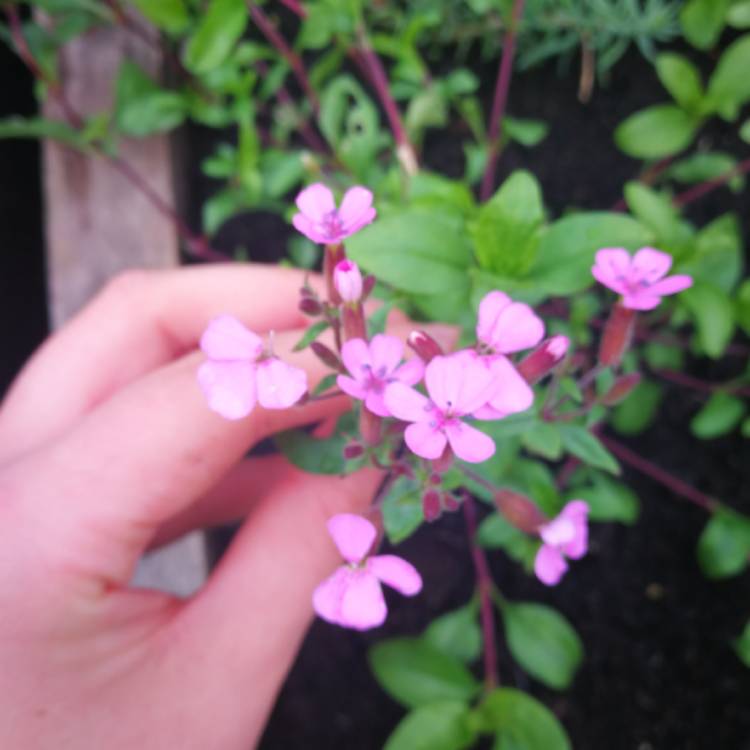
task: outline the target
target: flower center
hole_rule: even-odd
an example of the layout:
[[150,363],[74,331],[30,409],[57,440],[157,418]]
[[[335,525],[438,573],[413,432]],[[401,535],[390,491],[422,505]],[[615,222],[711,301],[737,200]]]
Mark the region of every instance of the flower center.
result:
[[343,224],[336,209],[334,209],[324,215],[324,216],[321,222],[321,226],[326,234],[330,237],[337,237],[342,232]]

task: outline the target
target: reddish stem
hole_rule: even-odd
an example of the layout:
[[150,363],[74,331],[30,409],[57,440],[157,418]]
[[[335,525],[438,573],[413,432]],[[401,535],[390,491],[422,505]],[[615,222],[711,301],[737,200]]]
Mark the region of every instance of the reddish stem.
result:
[[466,494],[462,504],[471,551],[477,579],[477,586],[480,597],[480,613],[484,644],[483,655],[485,682],[485,688],[487,692],[494,690],[499,684],[497,649],[495,638],[495,626],[492,599],[493,584],[486,557],[482,548],[477,544],[476,537],[477,530],[476,519],[476,511],[473,498]]
[[[658,161],[641,175],[637,181],[642,184],[648,186],[654,183],[658,177],[673,163],[675,157],[667,157]],[[612,206],[612,211],[623,211],[627,208],[627,204],[623,196]]]
[[633,468],[667,488],[676,495],[682,497],[707,511],[712,513],[719,507],[719,503],[713,498],[700,491],[613,439],[607,436],[599,435],[599,439],[614,455]]
[[282,4],[286,6],[290,10],[294,13],[301,18],[306,18],[308,14],[306,9],[296,0],[280,0]]
[[695,390],[707,392],[723,391],[737,395],[744,396],[750,396],[750,387],[747,387],[730,383],[713,383],[699,379],[681,372],[668,369],[653,370],[655,374],[664,379],[679,385]]
[[724,174],[711,180],[706,181],[695,186],[679,194],[673,199],[673,203],[677,206],[684,206],[700,198],[726,183],[733,178],[750,172],[750,159],[746,159]]
[[506,31],[503,46],[488,129],[488,149],[487,163],[480,190],[480,196],[482,200],[487,200],[490,196],[494,187],[497,163],[501,150],[500,138],[502,121],[509,93],[516,42],[517,28],[524,9],[525,0],[514,0],[511,22]]

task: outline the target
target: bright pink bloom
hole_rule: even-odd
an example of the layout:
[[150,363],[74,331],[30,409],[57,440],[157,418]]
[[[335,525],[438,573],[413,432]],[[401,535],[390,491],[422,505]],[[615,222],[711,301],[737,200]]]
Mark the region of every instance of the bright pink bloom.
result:
[[513,301],[508,295],[496,290],[488,293],[482,300],[479,306],[476,333],[478,341],[493,354],[509,354],[536,346],[544,337],[544,323],[527,304]]
[[334,284],[342,300],[349,303],[355,303],[359,301],[362,296],[363,290],[363,282],[361,274],[357,264],[350,260],[346,259],[339,262],[334,269]]
[[381,625],[386,618],[387,610],[381,586],[381,581],[407,596],[414,596],[422,589],[421,575],[410,563],[395,555],[367,556],[377,535],[374,525],[363,517],[351,514],[340,514],[330,518],[327,524],[328,530],[339,551],[346,562],[316,588],[313,594],[313,608],[319,616],[329,622],[358,630],[366,630]]
[[253,409],[257,399],[264,408],[279,409],[290,407],[299,400],[307,390],[307,377],[304,370],[287,364],[273,357],[260,360],[264,349],[262,339],[232,316],[224,315],[210,322],[200,341],[201,350],[210,358],[198,369],[198,381],[206,396],[211,409],[228,419],[235,420],[247,416]]
[[556,585],[568,568],[566,558],[579,559],[586,554],[588,546],[588,506],[583,500],[573,500],[565,506],[557,517],[540,527],[539,532],[543,542],[536,556],[534,566],[535,574],[540,581],[549,586]]
[[596,280],[624,297],[622,303],[624,307],[635,310],[650,310],[659,305],[663,296],[674,294],[692,286],[693,280],[689,275],[675,275],[665,278],[672,264],[672,257],[668,254],[645,246],[637,251],[633,257],[623,248],[606,248],[599,250],[596,254],[592,273]]
[[374,220],[377,210],[372,206],[373,194],[364,187],[356,186],[347,190],[342,199],[341,205],[337,210],[333,194],[330,189],[321,183],[315,183],[302,190],[296,198],[296,204],[300,212],[294,215],[292,221],[295,228],[314,242],[320,244],[337,244]]
[[336,380],[340,389],[352,397],[364,401],[369,411],[383,418],[391,415],[384,401],[384,393],[387,385],[396,381],[412,386],[420,381],[424,372],[424,366],[420,358],[414,357],[404,364],[400,364],[404,353],[403,343],[397,338],[383,334],[376,334],[369,343],[360,338],[352,339],[344,343],[341,353],[343,362],[351,376],[339,375]]
[[461,352],[448,356],[436,356],[425,368],[425,384],[430,398],[402,383],[392,383],[385,390],[385,404],[391,414],[399,419],[412,423],[405,429],[405,440],[408,446],[415,454],[428,459],[440,458],[448,442],[458,458],[474,463],[482,462],[494,454],[495,446],[491,438],[475,428],[463,422],[461,418],[472,414],[482,407],[494,390],[493,375],[476,356],[469,352]]

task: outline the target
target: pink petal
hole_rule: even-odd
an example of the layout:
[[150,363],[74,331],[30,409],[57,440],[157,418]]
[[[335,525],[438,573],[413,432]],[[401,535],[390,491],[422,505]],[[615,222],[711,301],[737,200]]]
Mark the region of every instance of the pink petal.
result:
[[368,377],[370,370],[370,351],[366,342],[362,339],[357,338],[345,342],[341,351],[342,361],[354,379],[362,382]]
[[387,609],[379,580],[369,570],[353,570],[343,597],[341,604],[339,624],[358,630],[366,630],[380,625],[385,621],[387,614]]
[[330,189],[322,183],[315,183],[302,190],[298,195],[296,199],[296,204],[302,214],[315,223],[320,223],[328,214],[336,209],[334,197]]
[[393,372],[392,377],[402,383],[409,385],[416,385],[423,377],[425,368],[424,363],[419,357],[415,356],[399,367]]
[[208,400],[208,404],[211,409],[227,419],[236,420],[246,416],[254,409],[256,398],[256,393],[254,365],[249,362],[225,362],[207,361],[200,366],[197,375],[198,382]]
[[648,288],[650,294],[662,296],[674,294],[682,291],[692,286],[693,280],[691,276],[687,275],[672,275],[653,284]]
[[327,527],[332,538],[343,558],[347,561],[353,563],[358,563],[367,555],[377,535],[376,527],[368,520],[358,515],[344,513],[335,515],[328,520]]
[[373,207],[363,212],[363,213],[356,222],[345,226],[342,232],[342,238],[349,236],[359,231],[363,227],[372,222],[376,217],[376,211]]
[[534,394],[532,389],[506,357],[499,356],[491,358],[489,366],[493,381],[493,396],[488,400],[491,407],[504,415],[521,412],[531,407],[534,400]]
[[449,411],[458,416],[474,412],[487,402],[492,393],[492,376],[488,368],[471,352],[462,351],[448,356],[439,356],[432,359],[425,369],[425,383],[431,399],[441,411]]
[[496,290],[490,292],[484,296],[480,303],[478,310],[478,316],[476,330],[477,339],[490,345],[493,339],[493,334],[497,327],[498,321],[501,314],[506,307],[512,303],[511,297],[502,292]]
[[359,382],[345,375],[338,375],[336,381],[339,388],[348,395],[356,399],[363,400],[369,391]]
[[563,516],[560,514],[549,522],[541,526],[539,531],[541,539],[547,544],[560,549],[565,545],[573,541],[576,536],[576,525],[572,519]]
[[498,410],[487,404],[472,413],[471,417],[484,421],[492,421],[504,418],[509,413]]
[[394,382],[386,386],[384,397],[385,405],[392,416],[407,422],[426,422],[432,418],[432,405],[427,398],[412,388],[399,382]]
[[544,584],[550,586],[557,584],[568,569],[568,565],[563,556],[555,547],[543,544],[538,551],[534,563],[534,570],[537,577]]
[[415,567],[405,560],[395,555],[379,555],[367,559],[367,569],[371,572],[381,581],[406,596],[416,595],[422,589],[422,579]]
[[203,352],[212,359],[221,360],[244,360],[253,361],[259,357],[263,350],[263,341],[259,336],[247,328],[235,318],[229,315],[223,315],[211,321],[201,337],[200,346]]
[[597,251],[595,258],[595,264],[591,272],[599,282],[620,294],[624,293],[626,283],[629,277],[631,262],[630,254],[624,248],[604,248]]
[[573,500],[566,504],[559,516],[564,517],[570,520],[574,526],[574,535],[573,539],[562,547],[563,554],[572,559],[579,559],[586,554],[588,546],[588,517],[589,507],[583,500]]
[[591,272],[595,279],[600,283],[618,294],[625,294],[627,291],[627,286],[625,280],[615,278],[609,269],[604,269],[600,266],[596,265],[592,267]]
[[326,244],[329,240],[328,236],[319,232],[316,225],[307,217],[300,213],[296,213],[292,218],[292,222],[295,228],[313,242],[319,244]]
[[368,410],[377,415],[383,417],[387,417],[392,416],[385,402],[384,395],[384,391],[380,391],[373,389],[368,389],[365,399],[365,403]]
[[452,449],[458,458],[471,463],[480,463],[491,457],[495,452],[495,445],[493,440],[484,433],[465,423],[456,420],[444,426],[445,432]]
[[622,303],[625,308],[636,310],[650,310],[656,308],[662,301],[662,297],[650,294],[650,289],[646,288],[641,292],[625,294],[622,299]]
[[437,459],[442,455],[447,443],[446,435],[439,429],[426,422],[417,422],[409,425],[406,429],[404,435],[405,441],[410,450],[417,455],[427,459]]
[[496,351],[502,353],[511,353],[536,346],[544,336],[544,324],[528,305],[512,301],[504,293],[495,291],[487,294],[480,304],[477,331],[478,339],[490,346]]
[[338,215],[347,234],[351,233],[357,229],[373,220],[375,216],[375,210],[372,208],[373,196],[372,192],[365,188],[360,186],[355,186],[346,191],[344,195],[340,206],[338,210]]
[[341,603],[348,586],[352,571],[348,566],[340,566],[332,575],[317,586],[313,593],[313,608],[318,615],[325,620],[334,624],[341,624]]
[[396,368],[402,359],[403,353],[403,343],[397,338],[392,336],[381,334],[376,334],[369,344],[370,362],[373,370],[378,377],[385,377],[391,374]]
[[636,252],[631,263],[630,278],[631,283],[636,283],[643,281],[652,284],[666,275],[671,267],[672,263],[672,257],[668,254],[649,247],[644,247]]
[[290,407],[302,397],[307,390],[307,374],[303,369],[289,365],[277,358],[270,358],[257,365],[257,384],[258,400],[263,407],[269,409],[281,409]]

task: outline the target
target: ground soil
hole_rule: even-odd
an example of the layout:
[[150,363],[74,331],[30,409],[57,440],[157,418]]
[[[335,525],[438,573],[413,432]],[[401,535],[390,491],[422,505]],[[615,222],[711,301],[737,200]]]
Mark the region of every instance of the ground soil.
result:
[[[554,604],[574,623],[586,646],[586,658],[572,689],[558,694],[525,677],[501,648],[500,672],[503,683],[527,689],[545,701],[565,723],[576,750],[750,750],[750,672],[736,658],[729,644],[750,617],[750,575],[715,584],[702,577],[695,561],[695,543],[706,520],[706,513],[628,469],[624,476],[641,498],[642,513],[635,527],[599,523],[593,527],[590,554],[552,591],[539,585],[498,552],[489,556],[497,583],[508,597]],[[282,691],[260,746],[264,750],[379,748],[403,713],[376,685],[365,662],[368,647],[384,637],[419,633],[433,617],[468,600],[474,581],[461,515],[452,515],[421,531],[398,548],[425,576],[424,592],[417,601],[388,596],[391,615],[385,628],[362,635],[315,622]],[[575,76],[559,77],[552,65],[516,78],[508,110],[516,116],[541,117],[551,123],[550,137],[534,150],[510,146],[501,161],[501,177],[522,166],[539,176],[549,210],[555,216],[569,207],[608,208],[619,198],[623,182],[635,175],[637,164],[618,152],[610,139],[614,126],[632,111],[665,98],[650,68],[635,54],[619,65],[606,89],[597,89],[589,105],[577,102]],[[38,150],[34,144],[0,142],[1,257],[0,290],[3,350],[0,391],[46,331],[45,319]],[[736,437],[705,443],[692,439],[684,426],[699,402],[691,392],[672,388],[664,404],[657,427],[631,444],[635,449],[704,490],[750,513],[750,447]],[[255,214],[233,220],[216,241],[228,253],[240,242],[252,248],[252,259],[270,261],[283,256],[289,227],[271,214]],[[430,134],[425,143],[424,164],[450,175],[462,172],[461,131]],[[196,164],[213,147],[204,130],[188,132],[189,173],[188,200],[192,222],[197,223],[198,206],[216,185],[200,177]],[[1,46],[0,66],[9,85],[0,103],[5,113],[31,110],[30,81]],[[730,209],[743,216],[747,241],[747,193],[737,197],[722,188],[690,207],[688,215],[700,225]],[[718,124],[702,138],[706,145],[742,153],[729,128]],[[709,377],[718,374],[713,366],[696,362],[693,373]],[[489,93],[495,70],[482,71]]]

